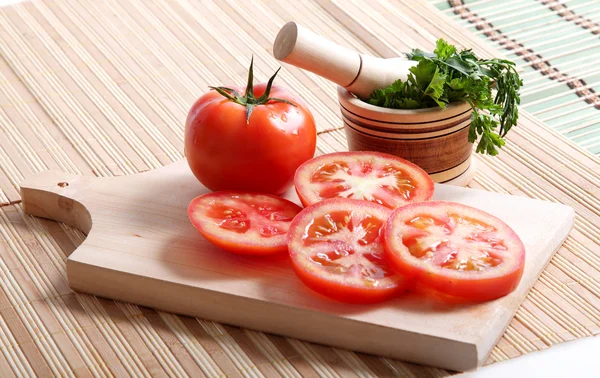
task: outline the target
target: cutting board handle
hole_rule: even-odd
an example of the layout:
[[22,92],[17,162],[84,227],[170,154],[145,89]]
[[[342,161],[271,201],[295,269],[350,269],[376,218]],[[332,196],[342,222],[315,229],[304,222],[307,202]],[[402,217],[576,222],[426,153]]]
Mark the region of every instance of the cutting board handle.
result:
[[67,173],[54,171],[46,171],[30,177],[21,183],[20,189],[24,210],[27,214],[61,222],[78,229],[88,234],[91,229],[92,223],[91,216],[85,205],[87,195],[94,178],[72,175]]

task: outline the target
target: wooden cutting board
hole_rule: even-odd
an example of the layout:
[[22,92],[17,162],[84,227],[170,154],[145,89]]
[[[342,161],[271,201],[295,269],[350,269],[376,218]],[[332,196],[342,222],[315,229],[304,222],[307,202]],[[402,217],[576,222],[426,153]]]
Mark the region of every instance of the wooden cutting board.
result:
[[[207,191],[192,175],[184,160],[166,167],[137,175],[112,178],[92,178],[56,172],[44,172],[27,180],[21,186],[24,209],[29,214],[64,222],[88,234],[87,239],[67,260],[68,283],[74,290],[160,309],[334,346],[454,370],[468,370],[481,365],[502,334],[524,297],[571,229],[574,218],[574,210],[563,205],[525,198],[437,184],[434,199],[454,201],[477,207],[497,216],[514,228],[526,245],[527,255],[524,277],[516,291],[496,301],[473,305],[450,305],[424,299],[413,293],[378,305],[350,305],[334,302],[309,290],[296,277],[286,256],[274,258],[251,258],[229,254],[209,244],[190,224],[186,210],[191,199]],[[287,197],[299,202],[291,190]]]

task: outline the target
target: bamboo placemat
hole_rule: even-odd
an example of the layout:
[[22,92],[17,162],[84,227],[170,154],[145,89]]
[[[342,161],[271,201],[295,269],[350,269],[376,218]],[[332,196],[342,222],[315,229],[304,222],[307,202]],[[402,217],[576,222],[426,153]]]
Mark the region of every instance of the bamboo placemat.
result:
[[526,87],[522,92],[522,107],[559,132],[594,154],[600,154],[600,69],[597,64],[600,54],[600,3],[596,0],[508,0],[499,2],[491,0],[428,0],[446,14],[451,16],[470,31],[500,49],[524,69],[523,77]]
[[[376,376],[446,376],[450,372],[274,336],[71,292],[66,283],[65,259],[84,240],[84,235],[61,224],[24,215],[19,200],[18,183],[29,175],[51,168],[78,174],[104,176],[130,174],[158,167],[182,158],[183,125],[189,105],[211,85],[244,82],[250,55],[254,54],[257,80],[265,81],[280,64],[270,56],[271,42],[284,21],[294,20],[342,44],[367,53],[389,57],[416,46],[430,49],[439,36],[488,56],[500,54],[423,1],[399,0],[366,3],[359,0],[256,1],[228,0],[210,2],[178,1],[109,0],[104,2],[59,0],[27,3],[0,9],[0,314],[0,376],[252,376],[365,377]],[[600,323],[600,161],[524,111],[499,158],[479,157],[479,168],[473,187],[560,202],[573,206],[577,212],[576,227],[536,284],[487,362],[504,360],[570,340],[598,334]],[[279,84],[294,88],[310,105],[320,130],[318,148],[321,153],[346,149],[333,85],[315,76],[287,66],[278,77]]]

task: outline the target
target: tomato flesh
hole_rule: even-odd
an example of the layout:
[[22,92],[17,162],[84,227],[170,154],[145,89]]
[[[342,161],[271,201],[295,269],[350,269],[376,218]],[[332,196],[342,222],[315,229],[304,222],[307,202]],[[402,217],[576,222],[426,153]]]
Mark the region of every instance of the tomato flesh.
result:
[[289,201],[275,196],[255,193],[229,192],[214,192],[195,198],[188,207],[188,215],[193,224],[206,239],[221,248],[234,253],[263,255],[287,252],[286,235],[292,220],[302,210],[299,206]]
[[372,303],[388,299],[407,288],[408,281],[396,274],[384,258],[382,230],[390,210],[380,205],[363,201],[342,199],[329,199],[308,207],[301,212],[292,223],[288,235],[288,247],[293,266],[299,278],[308,286],[321,294],[340,301],[355,303]]
[[407,205],[394,211],[387,222],[385,230],[385,242],[386,258],[397,271],[445,294],[476,300],[490,300],[506,295],[515,289],[519,282],[523,272],[525,257],[525,249],[523,243],[511,228],[499,219],[480,210],[456,203],[438,201]]
[[434,185],[427,173],[415,165],[403,159],[390,155],[372,152],[345,152],[319,156],[305,163],[299,167],[294,180],[297,193],[305,206],[330,198],[346,198],[370,201],[393,209],[401,205],[412,202],[429,200],[433,194]]

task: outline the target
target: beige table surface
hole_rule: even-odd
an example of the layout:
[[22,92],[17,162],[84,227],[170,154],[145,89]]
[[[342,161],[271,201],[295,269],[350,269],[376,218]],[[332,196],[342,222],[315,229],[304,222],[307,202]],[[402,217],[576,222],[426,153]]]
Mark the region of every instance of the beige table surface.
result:
[[[0,241],[7,250],[0,258],[0,366],[1,376],[109,376],[114,375],[183,376],[445,376],[448,372],[291,340],[72,293],[65,285],[64,260],[84,236],[53,222],[30,219],[21,213],[18,192],[19,179],[48,168],[101,176],[130,174],[160,166],[181,158],[181,128],[187,106],[211,84],[243,81],[247,57],[252,51],[258,58],[257,79],[262,80],[279,64],[270,57],[269,46],[279,26],[292,18],[341,43],[364,52],[391,58],[411,45],[429,48],[438,35],[487,55],[496,53],[421,1],[380,1],[369,3],[339,0],[242,2],[233,0],[211,2],[173,1],[122,1],[53,1],[29,3],[0,9],[1,90],[0,117]],[[575,229],[533,290],[490,358],[491,365],[467,376],[597,376],[599,339],[594,337],[600,330],[600,273],[600,161],[553,132],[525,112],[499,158],[480,157],[480,169],[471,187],[539,198],[572,205],[578,213]],[[345,148],[332,84],[287,66],[280,76],[283,84],[296,87],[312,108],[319,127],[319,151],[328,152]],[[136,38],[152,34],[154,43]],[[229,27],[218,23],[231,16]],[[129,51],[119,50],[118,45],[126,44]],[[1,5],[19,2],[0,0]]]

